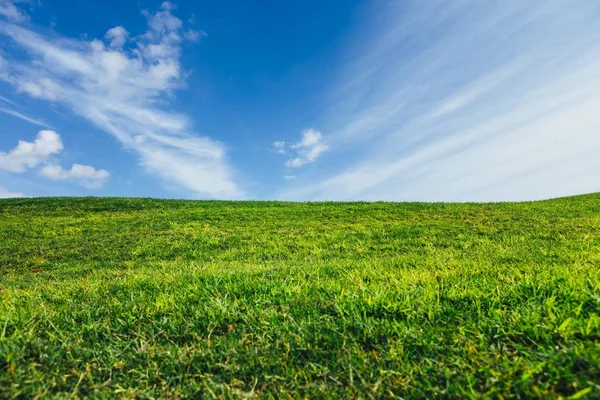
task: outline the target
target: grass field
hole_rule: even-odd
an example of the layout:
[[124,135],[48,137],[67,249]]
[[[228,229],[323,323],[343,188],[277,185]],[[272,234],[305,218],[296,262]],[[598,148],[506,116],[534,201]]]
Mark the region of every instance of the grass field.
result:
[[381,397],[600,398],[600,195],[587,195],[541,202],[506,204],[315,203],[168,201],[143,199],[57,198],[0,200],[0,397],[154,397],[235,398],[247,396],[282,398]]

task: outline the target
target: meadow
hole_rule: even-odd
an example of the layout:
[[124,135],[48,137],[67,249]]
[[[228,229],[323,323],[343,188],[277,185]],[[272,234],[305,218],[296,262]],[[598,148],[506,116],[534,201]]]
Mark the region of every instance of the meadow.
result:
[[230,202],[107,198],[0,199],[0,398],[58,398],[81,397],[112,398],[545,398],[600,398],[600,194],[536,202],[491,204]]

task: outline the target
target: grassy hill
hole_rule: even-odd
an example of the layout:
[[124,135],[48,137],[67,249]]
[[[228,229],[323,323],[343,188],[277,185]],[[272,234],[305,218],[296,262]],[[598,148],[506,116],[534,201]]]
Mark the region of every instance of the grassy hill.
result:
[[144,199],[57,198],[0,200],[0,397],[68,396],[137,397],[312,397],[483,397],[600,398],[600,194],[538,202],[505,204],[315,203],[168,201]]

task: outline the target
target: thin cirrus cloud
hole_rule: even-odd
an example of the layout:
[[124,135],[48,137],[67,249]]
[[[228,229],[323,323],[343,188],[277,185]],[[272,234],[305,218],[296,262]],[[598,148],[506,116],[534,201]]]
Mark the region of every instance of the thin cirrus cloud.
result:
[[600,30],[597,23],[600,17],[600,6],[593,0],[534,2],[509,0],[501,2],[443,1],[383,3],[372,15],[378,27],[362,45],[349,50],[350,63],[339,70],[341,78],[331,90],[327,100],[330,105],[323,117],[325,127],[331,134],[328,139],[339,157],[327,166],[326,175],[296,181],[277,196],[283,199],[478,201],[539,199],[600,190],[600,182],[597,177],[600,170],[600,120],[597,116],[600,105]]
[[5,97],[0,95],[0,101],[5,103],[11,106],[17,107],[21,107],[19,105],[9,99]]
[[0,35],[11,38],[14,43],[29,55],[25,60],[14,59],[0,60],[0,79],[12,84],[18,92],[25,93],[32,97],[61,104],[115,137],[125,148],[137,154],[139,164],[149,172],[161,178],[166,184],[179,187],[198,196],[218,198],[239,198],[243,194],[233,179],[224,148],[219,142],[193,134],[190,119],[186,116],[169,110],[167,105],[174,91],[183,87],[185,74],[180,64],[181,46],[186,37],[191,37],[189,30],[184,29],[182,21],[172,14],[174,6],[165,1],[155,13],[144,12],[150,28],[142,35],[133,36],[123,27],[114,27],[108,30],[104,39],[92,41],[40,35],[29,28],[0,20]]
[[[60,135],[56,132],[51,130],[43,130],[38,133],[35,139],[31,142],[20,140],[15,148],[7,152],[0,152],[0,170],[12,173],[23,173],[30,169],[40,167],[39,173],[44,177],[55,180],[71,180],[86,188],[93,189],[101,188],[106,182],[110,176],[108,171],[101,169],[97,169],[89,165],[75,164],[68,170],[63,169],[62,167],[56,164],[52,157],[58,155],[64,148]],[[5,197],[8,197],[8,192],[5,191]],[[21,196],[11,196],[14,197],[23,197]]]
[[7,108],[0,106],[0,112],[17,118],[33,124],[38,126],[52,128],[50,125],[43,121],[26,115],[20,112],[13,109]]

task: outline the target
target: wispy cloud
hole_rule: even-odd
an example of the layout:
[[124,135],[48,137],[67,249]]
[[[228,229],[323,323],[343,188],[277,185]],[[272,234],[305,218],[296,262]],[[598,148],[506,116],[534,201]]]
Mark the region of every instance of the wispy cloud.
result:
[[22,113],[12,109],[1,107],[0,108],[0,112],[10,115],[30,123],[43,127],[52,128],[51,126],[43,121],[27,116]]
[[10,83],[19,91],[39,99],[60,103],[115,137],[127,149],[137,154],[140,164],[151,173],[160,177],[169,185],[177,185],[199,196],[234,198],[243,195],[238,186],[233,180],[223,145],[211,139],[195,135],[191,121],[187,116],[170,110],[169,103],[175,91],[185,86],[185,74],[180,63],[181,45],[187,32],[181,20],[171,14],[175,6],[165,1],[156,13],[145,12],[149,26],[148,31],[138,36],[129,34],[124,27],[111,28],[106,35],[107,42],[99,40],[85,40],[44,36],[24,27],[0,21],[0,34],[12,39],[15,44],[28,53],[28,59],[11,58],[0,64],[0,79]]
[[1,101],[10,105],[14,107],[20,107],[20,106],[11,100],[1,95],[0,96],[0,101]]
[[10,20],[17,22],[27,21],[29,18],[26,13],[19,9],[15,4],[21,2],[17,0],[0,0],[0,15]]
[[273,146],[274,151],[281,154],[286,154],[286,148],[285,150],[286,144],[286,142],[284,141],[275,141],[272,146]]
[[600,190],[597,176],[600,169],[600,122],[596,111],[600,105],[600,30],[597,23],[600,13],[597,2],[589,0],[538,2],[507,1],[499,2],[452,1],[380,3],[386,7],[373,13],[379,24],[367,41],[350,51],[351,56],[362,54],[338,74],[342,76],[327,101],[334,104],[323,117],[332,144],[340,156],[329,165],[327,176],[301,180],[279,195],[285,199],[497,200],[535,199]]

